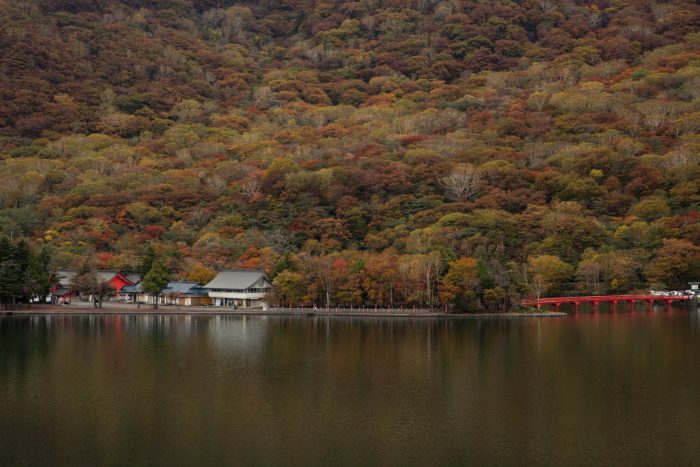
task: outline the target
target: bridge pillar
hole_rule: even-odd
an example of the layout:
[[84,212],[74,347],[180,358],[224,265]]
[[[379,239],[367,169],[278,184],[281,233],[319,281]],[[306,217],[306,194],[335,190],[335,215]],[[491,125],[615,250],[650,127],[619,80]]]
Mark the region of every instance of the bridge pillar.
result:
[[574,313],[578,313],[579,309],[579,306],[580,302],[576,301],[574,302],[573,303]]
[[558,312],[559,312],[560,307],[561,303],[559,302],[557,302],[553,305],[555,305],[555,311]]
[[615,313],[617,310],[617,300],[612,300],[608,303],[610,303],[610,312]]
[[599,311],[599,302],[594,300],[592,303],[593,312],[596,313],[600,312]]

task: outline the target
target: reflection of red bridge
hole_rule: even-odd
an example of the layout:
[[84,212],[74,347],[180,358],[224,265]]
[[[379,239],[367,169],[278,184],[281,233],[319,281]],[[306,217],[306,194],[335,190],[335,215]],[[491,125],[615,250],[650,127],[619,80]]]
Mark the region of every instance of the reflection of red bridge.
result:
[[581,296],[557,297],[534,299],[526,299],[521,301],[521,305],[537,306],[538,308],[542,305],[553,305],[557,311],[562,304],[571,304],[574,308],[574,312],[578,312],[579,305],[583,303],[591,303],[595,312],[598,310],[598,306],[601,302],[610,304],[611,310],[615,310],[618,302],[629,303],[631,307],[635,302],[645,302],[651,307],[655,301],[663,302],[668,308],[675,301],[689,301],[693,297],[684,295],[607,295],[605,296]]

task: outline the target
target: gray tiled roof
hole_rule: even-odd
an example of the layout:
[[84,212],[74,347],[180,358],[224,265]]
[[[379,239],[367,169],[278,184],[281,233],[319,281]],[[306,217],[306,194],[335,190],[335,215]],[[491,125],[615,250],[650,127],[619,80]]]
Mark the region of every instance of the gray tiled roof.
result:
[[118,273],[117,271],[96,271],[97,276],[100,281],[103,282],[108,282],[112,280]]
[[77,274],[77,271],[69,271],[63,270],[56,272],[56,277],[60,285],[64,287],[70,287],[73,279]]
[[187,294],[206,294],[206,290],[202,289],[199,283],[192,282],[178,281],[172,281],[167,284],[166,288],[163,289],[163,293],[168,294],[172,293]]
[[142,291],[142,284],[140,281],[138,284],[134,285],[127,285],[122,288],[120,292],[127,293],[141,293]]
[[206,289],[225,289],[242,290],[250,288],[252,286],[262,278],[266,278],[264,271],[254,270],[226,270],[220,272],[213,280],[204,286]]
[[139,283],[142,279],[141,274],[133,273],[131,274],[129,274],[125,275],[125,278],[131,282],[135,284]]
[[[63,286],[69,287],[71,284],[75,276],[80,273],[77,271],[72,271],[63,270],[55,272],[59,283]],[[112,280],[118,273],[117,271],[109,270],[101,270],[99,271],[95,271],[99,281],[104,282],[108,282]],[[135,275],[130,275],[125,277],[128,280],[134,283],[138,282],[131,279],[130,277]],[[139,276],[139,281],[140,279],[139,274],[134,276]]]

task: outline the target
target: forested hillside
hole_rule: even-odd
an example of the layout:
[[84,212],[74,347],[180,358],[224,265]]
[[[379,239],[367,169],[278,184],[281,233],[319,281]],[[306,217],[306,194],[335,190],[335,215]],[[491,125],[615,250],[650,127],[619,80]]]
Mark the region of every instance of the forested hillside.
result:
[[687,280],[700,280],[700,4],[690,0],[659,2],[636,0],[367,0],[359,1],[97,0],[0,0],[0,235],[29,238],[35,248],[50,247],[55,268],[81,268],[87,260],[100,268],[134,271],[155,254],[166,257],[174,275],[201,279],[224,267],[263,268],[271,274],[280,303],[398,306],[446,305],[459,309],[500,308],[521,295],[565,293],[618,293],[647,288],[686,288]]

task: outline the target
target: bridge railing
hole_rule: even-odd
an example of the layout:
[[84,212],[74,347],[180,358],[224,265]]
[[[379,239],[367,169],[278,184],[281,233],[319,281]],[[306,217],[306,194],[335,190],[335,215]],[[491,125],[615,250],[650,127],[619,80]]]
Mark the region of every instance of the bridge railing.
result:
[[556,297],[549,297],[537,299],[527,299],[521,300],[521,305],[563,304],[591,302],[593,303],[606,302],[643,301],[653,302],[654,301],[683,301],[692,300],[693,297],[686,295],[614,295],[592,296],[578,296]]

